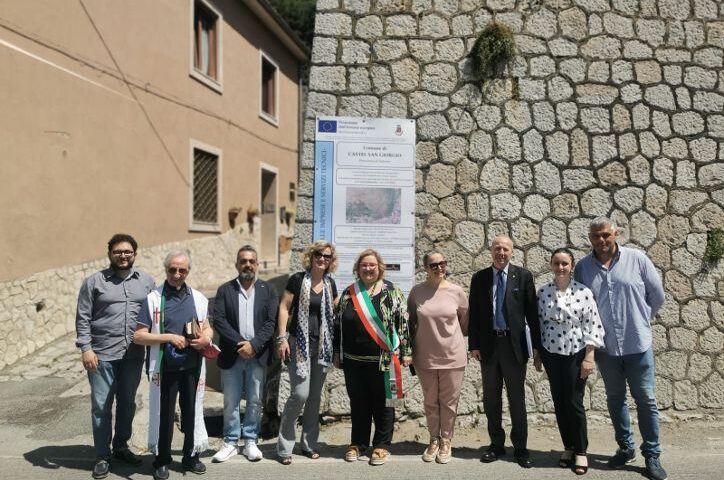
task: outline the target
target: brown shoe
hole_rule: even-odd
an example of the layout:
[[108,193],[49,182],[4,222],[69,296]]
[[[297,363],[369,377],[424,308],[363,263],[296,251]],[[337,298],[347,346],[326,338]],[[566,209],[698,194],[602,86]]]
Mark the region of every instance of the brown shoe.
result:
[[437,463],[446,464],[450,462],[451,458],[451,443],[450,439],[446,438],[441,438],[440,443],[439,449],[435,459]]
[[389,451],[383,448],[375,448],[372,453],[370,457],[369,464],[375,466],[379,465],[383,465],[389,457],[390,455]]
[[344,460],[348,462],[356,462],[359,458],[360,454],[359,447],[355,445],[350,445],[347,450],[344,457]]
[[422,460],[425,462],[432,462],[435,458],[438,452],[439,448],[439,437],[431,437],[429,443],[422,456]]

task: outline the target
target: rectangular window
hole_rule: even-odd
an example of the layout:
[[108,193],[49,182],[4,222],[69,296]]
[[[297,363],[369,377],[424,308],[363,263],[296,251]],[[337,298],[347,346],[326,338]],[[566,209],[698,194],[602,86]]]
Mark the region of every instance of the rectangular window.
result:
[[191,30],[190,75],[197,80],[205,84],[218,92],[222,94],[222,29],[223,21],[220,11],[215,8],[209,0],[189,0],[191,5],[190,14]]
[[197,148],[193,148],[193,187],[192,210],[192,226],[219,228],[219,191],[218,187],[219,175],[219,156],[215,154]]
[[276,122],[277,116],[277,85],[278,67],[270,60],[262,54],[261,59],[261,108],[262,116],[267,117]]

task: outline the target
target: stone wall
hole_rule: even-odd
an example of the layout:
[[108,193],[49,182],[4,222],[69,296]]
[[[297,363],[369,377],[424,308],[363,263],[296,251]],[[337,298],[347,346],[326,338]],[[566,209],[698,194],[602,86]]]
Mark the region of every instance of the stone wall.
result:
[[[87,263],[44,271],[26,278],[0,284],[0,323],[7,333],[0,337],[0,369],[12,364],[67,333],[75,331],[75,316],[77,297],[82,281],[92,273],[108,267],[108,259],[104,257]],[[219,284],[237,275],[234,265],[235,255],[240,246],[247,243],[258,244],[260,228],[255,228],[256,235],[249,234],[247,225],[216,236],[209,236],[194,240],[163,244],[148,248],[140,244],[135,266],[149,273],[159,282],[164,279],[163,259],[170,250],[187,249],[191,252],[192,268],[188,284],[203,291],[215,290]],[[98,245],[99,252],[105,252],[105,245]]]
[[[295,251],[311,240],[315,116],[403,117],[417,119],[417,257],[433,248],[443,251],[454,274],[453,280],[467,287],[472,274],[491,262],[485,245],[498,231],[511,235],[517,247],[513,261],[533,271],[539,285],[546,278],[551,250],[569,244],[580,258],[588,250],[587,225],[593,216],[609,215],[623,227],[623,243],[646,251],[661,273],[668,297],[653,326],[657,373],[657,395],[661,409],[683,410],[724,407],[724,305],[722,301],[724,265],[706,271],[702,262],[708,230],[724,226],[724,5],[721,1],[683,0],[319,0],[304,132]],[[519,53],[501,78],[480,82],[473,75],[468,54],[478,34],[492,21],[503,22],[514,31]],[[530,411],[552,412],[547,380],[530,367],[527,388]],[[480,412],[481,391],[479,366],[470,364],[460,413]],[[327,385],[325,412],[342,415],[348,408],[342,380],[333,375]],[[593,409],[606,410],[602,381],[594,375],[586,400]],[[409,385],[408,413],[421,412],[419,389]]]

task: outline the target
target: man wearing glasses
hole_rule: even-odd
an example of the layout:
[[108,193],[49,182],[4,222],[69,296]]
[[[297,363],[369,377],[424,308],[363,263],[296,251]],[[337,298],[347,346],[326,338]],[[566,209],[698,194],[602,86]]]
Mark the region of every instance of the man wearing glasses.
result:
[[[101,479],[108,475],[111,457],[133,465],[141,465],[141,459],[129,450],[128,442],[132,434],[132,425],[136,408],[135,397],[140,378],[145,352],[143,347],[132,343],[138,313],[147,295],[154,287],[154,279],[149,275],[133,268],[138,244],[132,236],[125,234],[116,234],[108,242],[109,268],[95,273],[84,280],[79,293],[76,316],[77,345],[82,351],[81,361],[88,374],[91,390],[91,404],[92,424],[96,461],[92,471],[93,478]],[[116,404],[115,421],[115,436],[112,427],[112,408],[114,400]]]
[[[261,398],[266,369],[272,360],[272,339],[275,327],[278,307],[278,294],[271,284],[256,278],[257,262],[257,252],[251,245],[244,245],[237,253],[236,266],[239,276],[218,288],[214,303],[213,319],[214,329],[219,333],[221,353],[216,361],[220,369],[224,398],[224,443],[213,458],[213,462],[224,462],[237,453],[237,441],[244,440],[243,454],[251,461],[259,461],[264,457],[256,444],[261,422],[262,406]],[[246,397],[246,407],[242,426],[239,406],[243,393]]]

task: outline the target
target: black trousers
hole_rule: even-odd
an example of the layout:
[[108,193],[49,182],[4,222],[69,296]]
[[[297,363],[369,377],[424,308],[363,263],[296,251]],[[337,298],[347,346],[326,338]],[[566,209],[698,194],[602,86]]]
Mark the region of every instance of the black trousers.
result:
[[384,380],[384,372],[380,371],[378,363],[366,362],[361,362],[345,359],[343,365],[346,387],[350,402],[352,428],[351,435],[351,444],[359,446],[363,449],[369,446],[372,420],[374,420],[375,430],[372,442],[373,448],[382,448],[389,449],[392,441],[394,425],[394,407],[386,407],[386,398]]
[[179,371],[163,372],[161,380],[160,393],[160,415],[158,453],[153,463],[154,469],[164,465],[168,465],[172,462],[171,451],[171,444],[173,437],[176,401],[178,396],[181,413],[181,429],[184,434],[183,453],[183,459],[189,459],[193,456],[194,442],[195,409],[196,391],[199,379],[199,370],[196,368]]
[[558,427],[564,448],[572,450],[577,454],[585,454],[588,446],[587,431],[587,421],[583,402],[585,391],[586,379],[580,379],[580,372],[581,364],[585,356],[585,348],[572,355],[561,355],[548,352],[545,348],[541,348],[540,353],[550,383],[551,395],[553,400]]
[[513,445],[516,450],[527,450],[527,417],[524,386],[525,382],[527,367],[526,363],[519,363],[515,356],[509,335],[495,338],[495,349],[490,359],[486,362],[481,362],[483,389],[483,401],[491,444],[502,448],[505,444],[505,432],[502,426],[502,394],[503,382],[505,383],[512,425],[510,436]]

